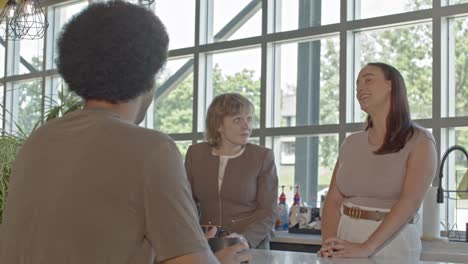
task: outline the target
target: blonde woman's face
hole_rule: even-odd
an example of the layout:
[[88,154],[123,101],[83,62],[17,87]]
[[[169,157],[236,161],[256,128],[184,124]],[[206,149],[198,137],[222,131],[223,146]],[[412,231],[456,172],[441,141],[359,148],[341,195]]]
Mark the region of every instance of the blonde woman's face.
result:
[[246,111],[240,113],[232,116],[225,116],[222,123],[218,129],[221,136],[221,144],[243,145],[247,144],[247,143],[252,131],[252,118],[253,120],[252,113]]

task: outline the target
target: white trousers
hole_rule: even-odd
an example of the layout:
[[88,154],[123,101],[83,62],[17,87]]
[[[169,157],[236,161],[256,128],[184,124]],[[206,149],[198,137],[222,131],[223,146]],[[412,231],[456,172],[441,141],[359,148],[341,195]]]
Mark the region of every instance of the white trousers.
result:
[[[373,256],[389,257],[393,257],[397,256],[402,257],[415,258],[419,259],[420,253],[421,255],[422,246],[419,233],[415,224],[405,224],[400,231],[397,232],[393,237],[389,239],[375,252]],[[362,219],[355,219],[343,214],[343,208],[341,208],[341,216],[337,232],[338,238],[352,242],[361,243],[365,242],[368,238],[378,227],[383,221],[378,221]],[[357,206],[350,203],[345,203],[349,207],[359,207],[364,210],[368,210],[384,212],[389,212],[389,209],[373,208],[371,207]]]

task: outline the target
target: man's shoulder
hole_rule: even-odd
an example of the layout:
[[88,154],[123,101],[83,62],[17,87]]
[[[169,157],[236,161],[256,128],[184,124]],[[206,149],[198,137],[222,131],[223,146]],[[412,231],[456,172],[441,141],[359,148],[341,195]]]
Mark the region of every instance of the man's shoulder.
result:
[[173,143],[173,139],[171,138],[166,134],[162,132],[152,129],[142,127],[138,126],[133,126],[130,128],[128,128],[131,133],[135,135],[135,140],[139,141],[143,141],[147,143],[153,142],[156,143],[165,142],[169,142]]
[[159,131],[142,127],[122,120],[118,117],[105,115],[86,115],[84,112],[76,111],[59,118],[49,121],[40,127],[30,135],[29,141],[42,141],[46,138],[62,139],[68,142],[80,135],[79,140],[86,140],[82,135],[88,135],[88,138],[92,138],[97,141],[121,143],[127,147],[132,146],[140,148],[153,148],[159,145],[175,144],[169,136]]

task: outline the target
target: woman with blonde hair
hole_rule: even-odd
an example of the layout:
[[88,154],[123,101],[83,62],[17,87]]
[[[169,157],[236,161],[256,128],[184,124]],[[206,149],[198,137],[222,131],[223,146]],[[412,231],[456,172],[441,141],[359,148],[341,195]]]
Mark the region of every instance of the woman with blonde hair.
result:
[[189,147],[186,155],[185,164],[187,174],[195,200],[198,204],[200,209],[200,224],[221,226],[226,231],[239,234],[246,238],[250,247],[268,249],[270,236],[276,217],[276,204],[278,188],[278,182],[273,152],[267,148],[249,143],[247,142],[252,131],[252,123],[254,107],[250,101],[238,93],[229,93],[216,96],[209,107],[206,119],[206,142],[195,144]]

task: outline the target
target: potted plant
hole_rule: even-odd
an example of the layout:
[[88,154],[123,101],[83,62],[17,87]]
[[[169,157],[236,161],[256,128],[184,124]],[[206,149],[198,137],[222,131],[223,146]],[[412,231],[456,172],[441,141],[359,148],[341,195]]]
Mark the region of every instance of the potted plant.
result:
[[11,166],[13,162],[19,147],[23,141],[22,139],[14,136],[5,134],[0,136],[0,224],[2,219],[2,214],[5,206],[6,200],[6,196],[8,188],[9,177],[11,173]]

